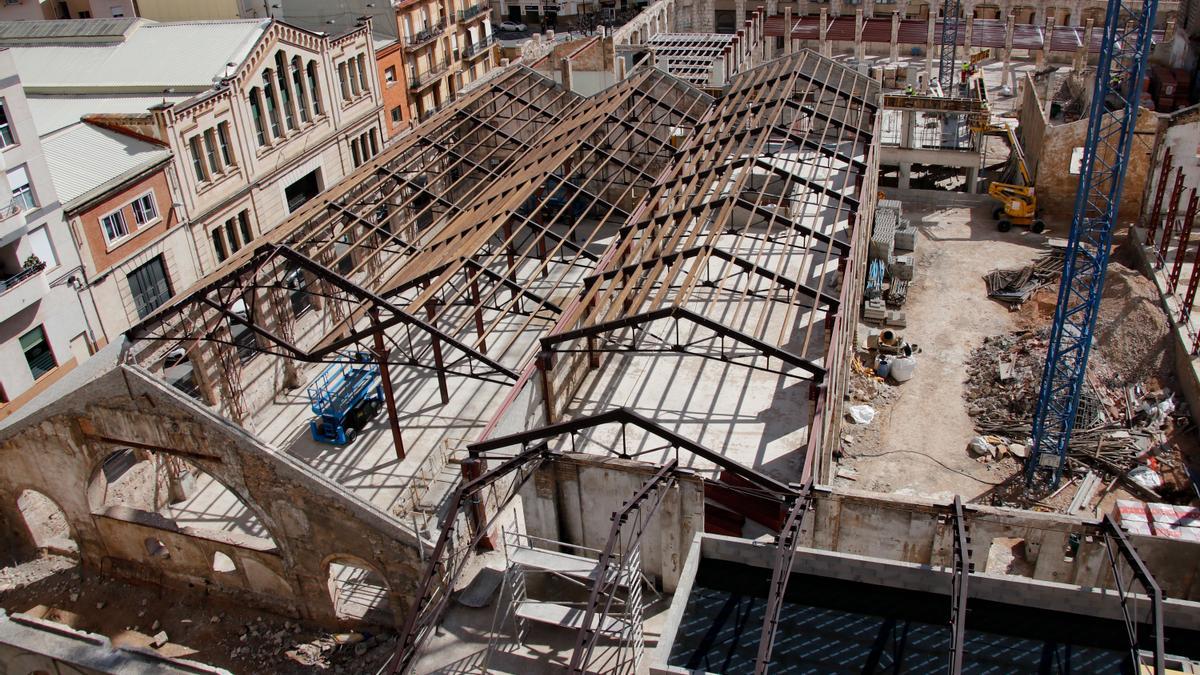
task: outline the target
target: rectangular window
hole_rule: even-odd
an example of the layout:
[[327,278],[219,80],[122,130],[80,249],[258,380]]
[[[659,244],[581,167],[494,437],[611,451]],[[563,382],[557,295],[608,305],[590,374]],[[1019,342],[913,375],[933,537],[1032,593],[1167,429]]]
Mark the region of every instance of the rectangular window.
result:
[[157,219],[158,215],[153,193],[148,193],[133,201],[132,205],[135,221],[138,226],[143,226]]
[[19,342],[34,380],[40,379],[44,375],[57,367],[56,359],[46,337],[44,326],[39,326],[20,337]]
[[247,211],[244,210],[239,213],[237,218],[238,220],[241,239],[243,245],[249,245],[253,238]]
[[292,73],[293,81],[296,92],[296,104],[299,111],[302,122],[306,123],[311,121],[310,111],[308,107],[307,96],[304,90],[303,76],[300,62],[297,58],[293,63],[292,68]]
[[403,118],[401,106],[395,106],[391,111],[391,119],[393,124],[397,124],[401,123]]
[[388,85],[394,84],[396,81],[396,68],[392,66],[385,69],[385,80]]
[[225,245],[223,231],[221,227],[216,227],[211,233],[212,240],[216,257],[218,262],[223,262],[229,257],[229,253]]
[[265,146],[267,142],[262,110],[259,95],[259,90],[256,88],[251,91],[249,99],[250,106],[258,143],[259,146]]
[[127,236],[129,232],[125,219],[123,208],[101,218],[101,223],[106,241],[109,245]]
[[379,153],[377,137],[377,132],[375,129],[371,129],[369,133],[370,150],[373,157],[375,155]]
[[168,301],[172,294],[161,254],[134,270],[128,276],[130,289],[139,318],[143,318]]
[[275,96],[274,87],[268,80],[264,86],[264,93],[269,122],[272,135],[276,138],[282,138],[281,127],[281,122]]
[[217,127],[217,135],[219,143],[222,161],[228,167],[236,166],[235,165],[230,144],[229,122],[221,122]]
[[0,98],[0,147],[6,147],[15,144],[15,139],[8,119],[6,103]]
[[343,101],[351,99],[350,87],[347,75],[347,64],[344,62],[338,65],[339,78]]
[[49,237],[47,226],[42,226],[30,232],[27,238],[33,255],[42,261],[46,263],[47,269],[57,267],[58,263],[54,249]]
[[364,94],[369,93],[370,89],[365,64],[365,57],[362,55],[358,55],[354,60],[357,65],[358,74],[361,91]]
[[189,146],[195,173],[197,181],[202,183],[206,181],[208,177],[205,170],[203,157],[203,153],[201,147],[200,137],[196,136],[191,138],[189,142]]
[[314,115],[319,117],[322,113],[321,104],[321,95],[319,87],[315,61],[310,61],[307,67],[308,86],[309,94],[312,99],[312,106]]
[[241,248],[242,244],[239,238],[236,227],[236,218],[230,218],[224,223],[226,239],[231,254],[235,252]]
[[214,129],[209,129],[204,132],[203,136],[205,152],[208,162],[208,166],[213,176],[221,173],[222,167],[219,159],[217,155],[217,144]]
[[353,165],[356,168],[362,164],[362,158],[359,147],[359,139],[356,138],[351,140],[350,146],[351,145]]
[[31,185],[29,179],[26,167],[23,165],[15,168],[7,172],[8,181],[12,191],[13,201],[20,205],[25,209],[32,209],[36,207],[36,199]]

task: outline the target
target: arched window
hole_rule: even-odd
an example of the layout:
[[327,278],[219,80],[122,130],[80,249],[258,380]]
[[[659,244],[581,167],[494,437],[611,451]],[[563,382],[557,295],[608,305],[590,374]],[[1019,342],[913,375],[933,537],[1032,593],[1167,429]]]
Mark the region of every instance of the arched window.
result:
[[369,83],[367,75],[367,71],[365,63],[365,58],[362,54],[356,58],[358,74],[361,85],[361,89],[365,93],[370,91]]
[[278,100],[275,91],[275,87],[271,70],[266,70],[263,74],[263,89],[265,100],[267,115],[271,131],[271,135],[275,138],[282,138],[281,121],[278,106]]
[[294,104],[291,92],[291,86],[288,81],[288,70],[283,52],[278,50],[275,57],[276,67],[276,74],[281,100],[281,105],[288,130],[293,130],[297,129],[294,110]]
[[307,65],[308,91],[311,97],[311,101],[314,117],[322,115],[321,92],[317,72],[317,64],[315,60],[310,60]]
[[259,146],[265,146],[268,142],[265,129],[266,125],[264,117],[261,95],[261,91],[258,87],[254,87],[249,92],[248,97]]
[[296,104],[302,122],[307,123],[311,121],[311,113],[305,83],[303,63],[299,56],[292,58],[291,67],[291,71],[293,84],[295,91]]

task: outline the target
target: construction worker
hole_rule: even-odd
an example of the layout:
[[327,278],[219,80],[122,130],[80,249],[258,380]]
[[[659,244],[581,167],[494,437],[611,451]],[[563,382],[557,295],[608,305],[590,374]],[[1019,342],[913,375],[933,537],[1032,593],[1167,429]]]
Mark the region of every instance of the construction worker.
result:
[[905,93],[906,96],[915,96],[916,92],[915,88],[910,84],[906,86]]

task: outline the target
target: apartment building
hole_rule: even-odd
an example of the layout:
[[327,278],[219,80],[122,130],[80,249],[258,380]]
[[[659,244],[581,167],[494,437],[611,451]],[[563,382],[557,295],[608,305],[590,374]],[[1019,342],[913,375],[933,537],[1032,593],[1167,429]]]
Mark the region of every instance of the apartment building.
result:
[[11,55],[29,106],[30,138],[39,139],[69,225],[68,247],[79,255],[78,283],[86,296],[83,304],[98,344],[104,344],[283,221],[292,212],[378,153],[384,142],[382,102],[368,20],[336,35],[317,33],[271,19],[159,23],[138,19],[54,22],[55,41],[39,38],[48,28],[36,22],[0,23],[0,45]]
[[71,19],[104,18],[120,18],[137,16],[137,4],[132,0],[5,0],[0,6],[0,21]]
[[78,293],[80,258],[69,234],[60,199],[48,168],[11,54],[0,50],[0,190],[9,197],[0,204],[0,419],[6,416],[90,355],[93,347]]
[[385,114],[390,138],[411,127],[411,121],[422,121],[454,99],[460,90],[498,65],[490,25],[491,11],[483,0],[392,0],[388,2],[374,2],[366,0],[343,0],[335,4],[322,0],[276,0],[270,4],[272,13],[283,20],[315,30],[321,30],[370,17],[374,33],[378,71],[385,103]]
[[496,66],[490,22],[491,10],[480,0],[410,0],[396,5],[397,18],[408,60],[408,82],[411,106],[418,120],[424,120],[456,98],[460,90]]

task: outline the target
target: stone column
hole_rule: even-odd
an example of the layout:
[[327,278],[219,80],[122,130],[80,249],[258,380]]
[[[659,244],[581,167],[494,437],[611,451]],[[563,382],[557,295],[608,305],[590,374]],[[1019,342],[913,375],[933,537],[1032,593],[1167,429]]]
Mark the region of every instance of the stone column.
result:
[[819,18],[820,23],[819,28],[819,45],[821,54],[827,57],[831,55],[831,47],[827,41],[828,16],[828,12],[826,8],[821,8]]
[[842,11],[842,0],[830,0],[829,6],[829,10],[830,15],[836,18],[840,16]]
[[746,19],[746,0],[735,0],[735,26],[742,27]]
[[898,62],[899,48],[898,39],[898,35],[900,24],[900,16],[898,12],[892,14],[891,27],[890,48],[889,57],[892,62]]
[[1011,66],[1011,59],[1013,46],[1015,27],[1015,15],[1010,13],[1007,17],[1006,25],[1005,42],[1003,57],[1002,87],[1007,85],[1011,88],[1015,88],[1015,84]]
[[856,59],[861,60],[865,60],[865,45],[863,41],[864,17],[864,13],[861,9],[856,11],[855,16],[855,39],[856,43],[855,48]]
[[794,24],[791,5],[785,7],[784,12],[784,44],[785,54],[791,54],[795,52],[795,45],[792,36],[792,27]]
[[930,89],[932,84],[936,79],[933,65],[934,45],[936,22],[936,12],[933,6],[930,6],[931,11],[927,20],[926,68],[927,79]]
[[1092,42],[1094,27],[1094,20],[1090,18],[1087,21],[1082,43],[1076,51],[1075,57],[1073,65],[1073,70],[1078,73],[1082,73],[1085,69],[1088,62],[1090,46]]
[[1039,66],[1045,65],[1049,59],[1054,29],[1054,18],[1047,19],[1045,26],[1045,39],[1041,55],[1039,61]]

